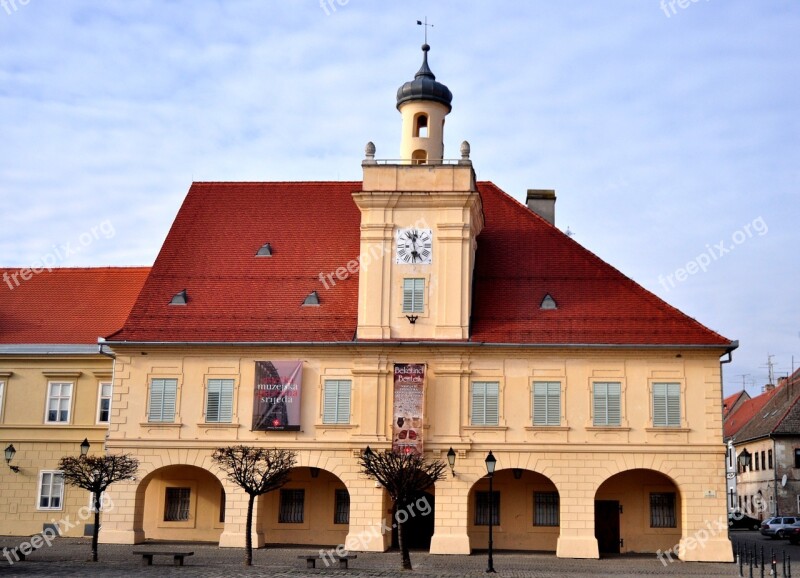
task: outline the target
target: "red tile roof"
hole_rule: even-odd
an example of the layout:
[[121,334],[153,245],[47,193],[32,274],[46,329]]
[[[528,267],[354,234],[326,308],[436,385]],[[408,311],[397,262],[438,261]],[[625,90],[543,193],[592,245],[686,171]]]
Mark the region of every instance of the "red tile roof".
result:
[[782,388],[775,388],[765,392],[740,404],[733,412],[728,414],[724,420],[723,431],[724,438],[736,436],[739,431],[748,424],[752,418],[761,411],[764,407],[777,393]]
[[738,425],[735,429],[726,427],[725,436],[730,431],[736,443],[762,438],[771,435],[787,435],[796,436],[800,435],[800,389],[796,385],[784,383],[780,386],[774,388],[743,404],[741,409],[735,412],[732,417]]
[[[357,327],[358,272],[326,289],[320,278],[359,256],[360,214],[350,195],[361,188],[361,182],[274,182],[266,183],[193,183],[140,295],[122,331],[108,337],[110,341],[155,342],[316,342],[354,341]],[[486,224],[478,239],[471,341],[501,343],[673,345],[729,346],[729,341],[657,298],[520,204],[490,182],[480,182],[480,188]],[[170,297],[185,288],[189,297],[188,306],[169,306]],[[301,307],[302,300],[312,291],[319,292],[320,307]],[[540,311],[540,301],[548,293],[556,300],[558,310]],[[272,245],[273,257],[257,258],[255,252],[267,241]]]
[[98,338],[118,329],[122,326],[149,272],[149,267],[131,268],[57,268],[50,271],[44,270],[26,280],[21,277],[18,269],[0,269],[0,277],[4,281],[0,285],[0,344],[7,345],[38,344],[96,344]]
[[749,395],[744,389],[727,397],[723,401],[723,417],[725,417],[730,413],[736,409],[738,409],[737,403],[741,402],[742,403],[748,399],[750,399]]

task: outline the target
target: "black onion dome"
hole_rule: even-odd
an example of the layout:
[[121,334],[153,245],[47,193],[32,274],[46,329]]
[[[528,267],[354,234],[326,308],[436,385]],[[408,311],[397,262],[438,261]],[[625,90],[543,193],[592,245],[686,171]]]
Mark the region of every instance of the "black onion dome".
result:
[[435,80],[435,76],[429,67],[427,59],[427,54],[430,49],[428,44],[422,44],[423,58],[423,62],[421,67],[415,76],[414,80],[405,83],[397,90],[397,108],[399,109],[403,103],[417,100],[438,102],[444,105],[451,111],[452,94],[448,87],[441,83]]

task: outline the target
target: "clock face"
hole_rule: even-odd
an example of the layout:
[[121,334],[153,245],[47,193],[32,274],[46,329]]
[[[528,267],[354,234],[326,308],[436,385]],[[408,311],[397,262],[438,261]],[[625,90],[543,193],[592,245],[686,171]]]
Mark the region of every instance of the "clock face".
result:
[[397,233],[396,264],[430,264],[432,261],[432,234],[431,229],[421,229],[420,228],[400,228]]

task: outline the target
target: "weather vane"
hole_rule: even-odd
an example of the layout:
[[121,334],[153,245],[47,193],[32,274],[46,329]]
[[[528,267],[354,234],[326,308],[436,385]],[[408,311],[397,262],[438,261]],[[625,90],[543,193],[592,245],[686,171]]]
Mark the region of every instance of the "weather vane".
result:
[[427,24],[427,15],[424,20],[425,21],[418,20],[416,21],[417,25],[425,26],[424,27],[425,35],[424,34],[425,39],[424,41],[426,45],[427,43],[427,35],[428,27],[432,27],[435,25],[431,24]]

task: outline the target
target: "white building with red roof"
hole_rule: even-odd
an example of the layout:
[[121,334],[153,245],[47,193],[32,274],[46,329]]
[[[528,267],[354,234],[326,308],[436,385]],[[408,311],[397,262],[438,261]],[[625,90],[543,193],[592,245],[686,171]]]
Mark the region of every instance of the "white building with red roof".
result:
[[[435,460],[455,453],[453,471],[422,495],[431,509],[409,520],[415,545],[443,554],[463,554],[486,547],[490,509],[496,549],[551,550],[563,557],[595,558],[604,553],[668,551],[685,560],[732,560],[727,532],[710,530],[726,513],[720,361],[738,346],[656,297],[557,229],[552,222],[553,195],[533,191],[530,210],[490,182],[476,182],[467,142],[455,160],[444,159],[442,135],[453,94],[430,71],[425,44],[423,67],[398,90],[397,106],[403,120],[399,160],[377,160],[373,143],[367,143],[362,182],[193,183],[126,323],[104,342],[116,355],[114,386],[122,401],[113,409],[108,448],[139,455],[143,469],[139,481],[110,488],[117,508],[103,520],[102,541],[134,544],[149,539],[216,541],[222,546],[243,546],[246,496],[210,461],[213,449],[235,443],[295,450],[299,460],[286,487],[259,498],[254,525],[257,543],[291,543],[382,551],[391,545],[393,533],[380,531],[390,505],[384,491],[360,475],[356,458],[369,445],[373,451],[418,451]],[[484,461],[490,450],[498,461],[490,499]]]

